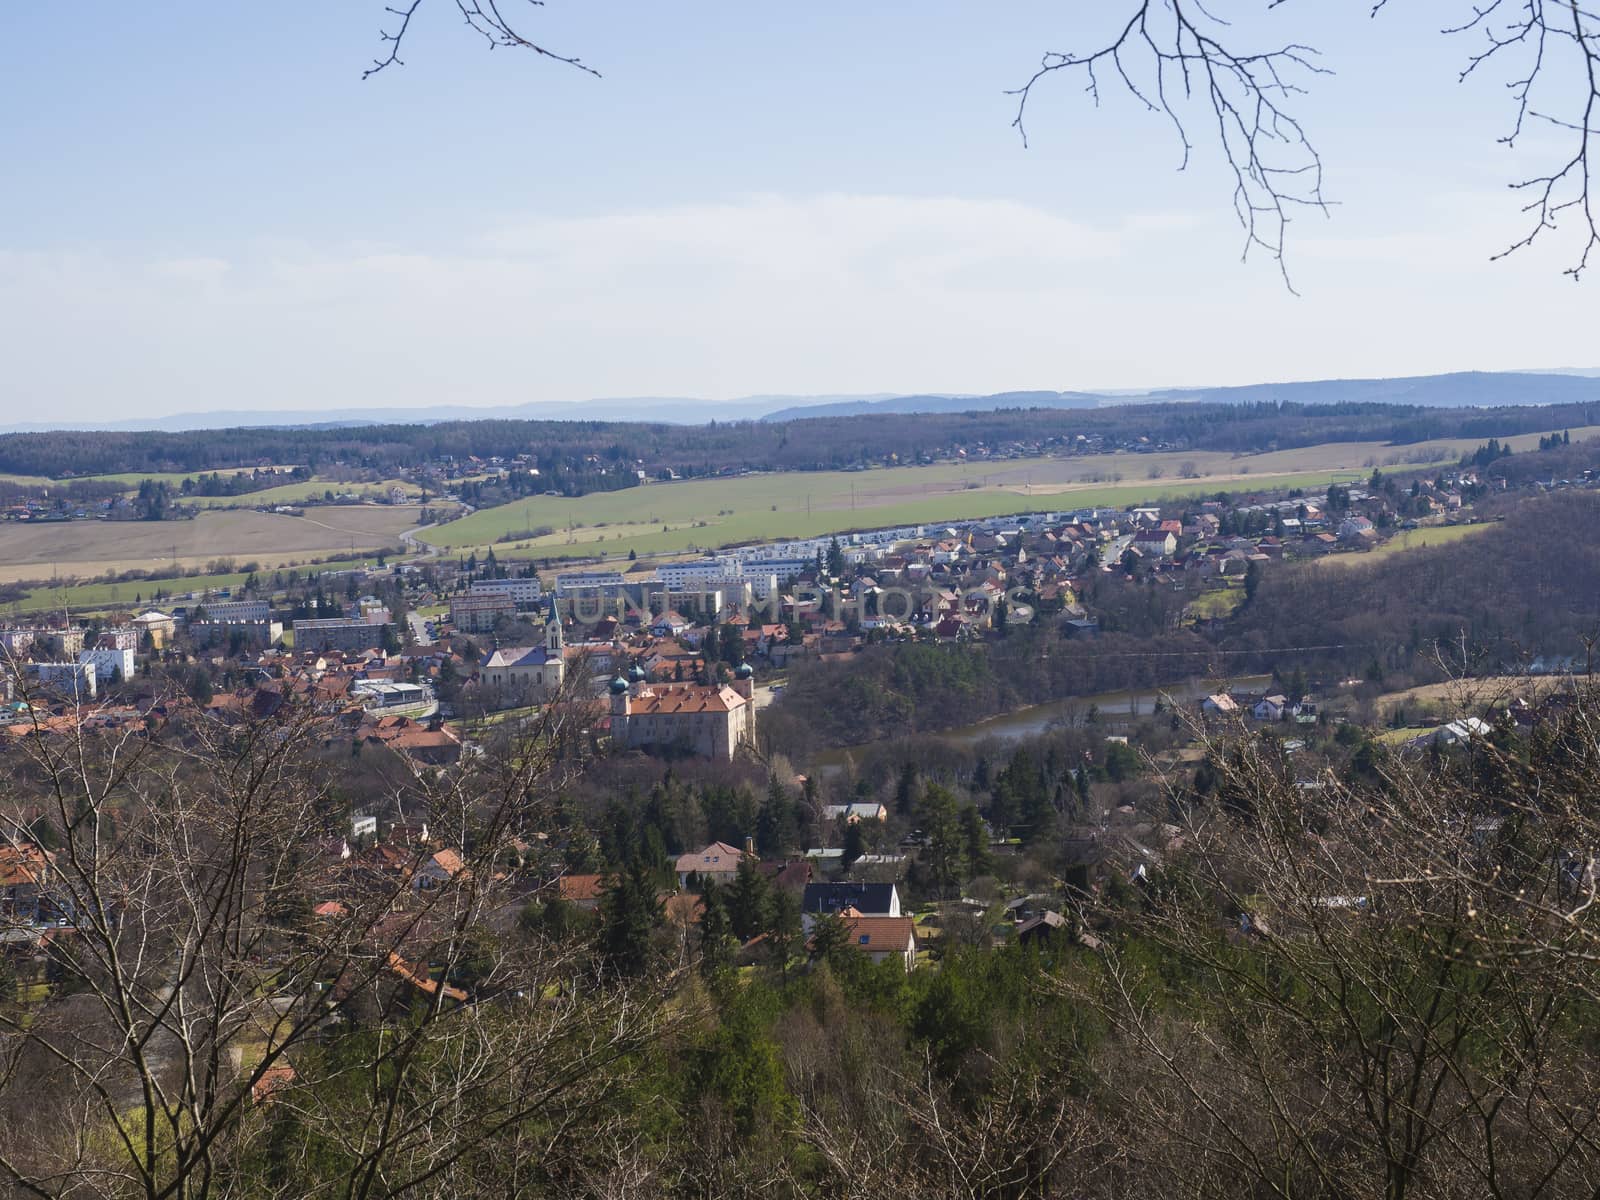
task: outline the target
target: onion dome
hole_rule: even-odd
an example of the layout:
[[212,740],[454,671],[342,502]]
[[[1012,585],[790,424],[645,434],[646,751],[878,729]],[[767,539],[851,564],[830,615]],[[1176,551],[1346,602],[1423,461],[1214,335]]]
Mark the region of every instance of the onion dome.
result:
[[611,680],[609,684],[609,690],[612,695],[621,695],[626,693],[629,689],[629,682],[619,674]]
[[736,667],[734,673],[735,677],[742,680],[752,678],[754,674],[754,668],[747,662],[742,661]]

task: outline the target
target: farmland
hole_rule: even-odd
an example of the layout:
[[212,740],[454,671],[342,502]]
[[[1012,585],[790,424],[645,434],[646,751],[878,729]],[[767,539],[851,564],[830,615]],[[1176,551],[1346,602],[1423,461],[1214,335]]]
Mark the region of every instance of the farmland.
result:
[[[180,503],[200,508],[253,508],[295,504],[324,499],[329,491],[339,496],[347,495],[364,500],[387,500],[390,487],[400,487],[413,499],[421,494],[418,486],[395,477],[373,481],[353,481],[326,476],[316,476],[309,480],[292,482],[251,492],[221,496],[182,496]],[[179,489],[183,482],[211,472],[138,472],[93,476],[77,476],[67,480],[56,480],[42,476],[0,474],[0,489],[7,485],[50,488],[65,483],[97,482],[122,485],[131,496],[145,480],[164,484],[173,489]],[[226,477],[234,473],[232,468],[219,468],[217,472]]]
[[307,481],[292,483],[234,496],[186,497],[181,502],[203,508],[252,508],[302,504],[311,500],[322,500],[330,490],[337,496],[350,495],[357,498],[386,501],[390,487],[400,487],[411,498],[419,497],[421,489],[398,478],[366,483],[337,482],[320,478]]
[[[69,609],[78,615],[103,609],[132,607],[136,604],[149,604],[158,593],[164,596],[183,596],[192,592],[198,595],[212,590],[237,588],[245,582],[248,575],[240,570],[168,578],[131,580],[119,583],[100,582],[60,586],[42,585],[31,590],[23,598],[0,605],[0,612],[9,617],[35,612]],[[343,558],[305,564],[298,568],[302,575],[372,566],[370,557]]]
[[1470,447],[1443,441],[1404,449],[1372,443],[1337,443],[1250,456],[1219,453],[1127,453],[841,472],[763,474],[647,486],[574,498],[539,497],[479,512],[428,531],[427,542],[452,549],[493,545],[554,557],[628,553],[661,554],[767,539],[807,537],[854,529],[1004,515],[1041,508],[1120,505],[1220,491],[1245,492],[1257,489],[1318,488],[1365,478],[1375,464],[1397,466],[1400,460],[1454,461]]
[[421,510],[414,506],[369,506],[320,506],[304,517],[240,510],[206,511],[191,520],[159,522],[87,521],[0,524],[0,583],[43,578],[83,578],[135,569],[202,566],[224,556],[251,559],[269,568],[335,553],[397,546],[399,533],[417,524]]

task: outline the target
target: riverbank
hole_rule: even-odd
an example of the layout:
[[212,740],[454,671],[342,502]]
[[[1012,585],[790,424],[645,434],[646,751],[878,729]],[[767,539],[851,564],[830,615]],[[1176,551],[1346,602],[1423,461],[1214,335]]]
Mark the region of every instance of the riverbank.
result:
[[[968,747],[990,739],[1006,743],[1045,733],[1051,728],[1081,724],[1092,708],[1100,718],[1131,718],[1152,713],[1160,703],[1168,706],[1194,702],[1224,687],[1245,691],[1259,691],[1270,683],[1271,675],[1253,675],[1222,679],[1192,679],[1150,688],[1127,689],[1082,696],[1071,696],[1029,705],[965,725],[918,735],[939,740],[953,746]],[[855,755],[878,743],[862,743],[818,752],[809,759],[813,768],[826,774],[843,768]]]

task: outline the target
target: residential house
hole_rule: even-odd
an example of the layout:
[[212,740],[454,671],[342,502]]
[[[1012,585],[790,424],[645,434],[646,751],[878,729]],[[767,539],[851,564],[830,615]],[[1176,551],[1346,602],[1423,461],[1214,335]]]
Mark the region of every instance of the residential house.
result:
[[466,868],[459,853],[452,849],[442,849],[424,858],[412,875],[412,888],[421,891],[440,886],[458,877]]
[[556,881],[552,890],[555,898],[587,912],[597,909],[604,891],[605,877],[597,874],[569,874],[561,875]]
[[853,909],[859,914],[868,916],[901,917],[900,899],[896,885],[891,883],[841,882],[818,882],[807,884],[802,895],[802,921],[807,933],[820,915],[840,914],[846,909]]
[[1265,722],[1276,722],[1284,720],[1289,711],[1289,700],[1279,693],[1262,697],[1253,707],[1252,714],[1255,720]]
[[843,819],[848,825],[864,820],[886,821],[888,816],[887,810],[883,804],[875,802],[858,802],[854,803],[828,805],[824,807],[824,816],[829,820]]
[[916,956],[915,922],[909,917],[865,916],[849,908],[840,914],[853,947],[876,964],[893,959],[900,961],[908,973],[915,968]]
[[719,841],[710,844],[699,851],[686,853],[678,857],[675,867],[680,887],[685,887],[691,874],[719,884],[730,884],[736,877],[740,861],[747,855],[754,858],[754,852],[750,849],[743,850]]

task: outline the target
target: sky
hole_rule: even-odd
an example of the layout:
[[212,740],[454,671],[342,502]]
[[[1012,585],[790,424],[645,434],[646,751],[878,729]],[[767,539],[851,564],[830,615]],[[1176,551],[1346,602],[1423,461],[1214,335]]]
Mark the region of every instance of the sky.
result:
[[496,405],[628,396],[681,397],[1134,388],[1599,364],[1596,285],[1562,277],[1578,247],[1559,232],[1532,252],[1490,262],[1525,226],[1509,183],[1563,148],[1536,134],[1514,152],[1495,143],[1510,119],[1502,73],[1457,82],[1470,42],[1438,32],[1455,0],[1390,5],[1372,20],[1365,4],[1215,0],[1242,43],[1310,42],[1334,74],[1314,79],[1298,110],[1325,162],[1331,215],[1303,214],[1288,232],[1292,295],[1268,257],[1243,260],[1228,178],[1197,114],[1189,168],[1170,126],[1108,83],[1097,108],[1074,78],[1052,77],[1031,101],[1026,148],[1011,125],[1014,96],[1044,51],[1088,47],[1127,3],[814,0],[806,5],[628,0],[500,0],[532,37],[593,64],[601,77],[475,39],[447,0],[423,0],[399,65],[363,81],[386,17],[382,0],[279,0],[266,7],[179,0],[147,5],[86,1],[0,7],[0,420],[110,420],[212,410]]

